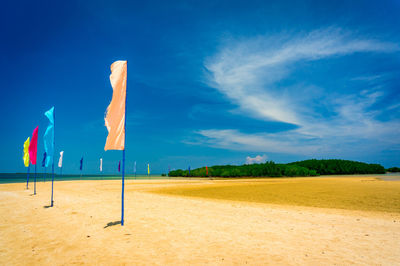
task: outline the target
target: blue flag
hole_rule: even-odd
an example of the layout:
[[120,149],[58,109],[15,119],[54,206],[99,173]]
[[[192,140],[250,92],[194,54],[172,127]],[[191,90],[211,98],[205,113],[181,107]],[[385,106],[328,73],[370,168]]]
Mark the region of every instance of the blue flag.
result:
[[80,170],[84,169],[83,168],[83,156],[80,161]]
[[42,168],[43,167],[47,166],[45,164],[46,160],[46,156],[47,154],[48,153],[44,152],[42,164]]
[[44,137],[44,146],[46,154],[47,155],[45,161],[45,167],[48,167],[52,161],[54,154],[54,107],[51,108],[51,109],[46,112],[45,111],[45,115],[49,120],[49,124],[45,132]]

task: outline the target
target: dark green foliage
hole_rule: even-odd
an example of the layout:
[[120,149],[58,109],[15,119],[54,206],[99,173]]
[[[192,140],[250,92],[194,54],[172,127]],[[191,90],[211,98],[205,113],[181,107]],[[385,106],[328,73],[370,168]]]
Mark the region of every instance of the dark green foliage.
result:
[[384,174],[385,172],[384,167],[378,164],[369,164],[360,162],[345,160],[336,159],[320,160],[313,159],[291,163],[287,165],[295,165],[305,167],[311,170],[315,170],[318,174],[323,175],[330,175],[353,174]]
[[161,176],[166,176],[166,174],[164,173],[162,173]]
[[208,168],[208,175],[206,175],[206,171],[205,167],[195,169],[191,171],[189,175],[188,171],[179,170],[171,171],[168,176],[174,177],[181,176],[185,177],[189,176],[193,177],[264,177],[266,176],[271,177],[294,176],[313,176],[317,175],[316,171],[310,170],[304,167],[298,166],[292,166],[281,164],[276,164],[271,161],[262,164],[258,164],[235,166],[230,165],[220,166],[213,166]]
[[[207,176],[205,167],[194,169],[190,173],[186,170],[177,170],[169,172],[169,176],[174,177],[226,177],[280,177],[285,176],[289,177],[300,176],[309,176],[341,174],[381,174],[385,173],[385,168],[378,164],[369,164],[353,161],[332,159],[328,160],[319,160],[313,159],[285,164],[276,164],[272,161],[260,164],[244,165],[236,166],[232,165],[216,166],[208,167],[208,174]],[[398,167],[396,171],[400,170]]]
[[390,172],[400,172],[400,168],[398,167],[390,167],[392,168],[388,168],[387,171]]

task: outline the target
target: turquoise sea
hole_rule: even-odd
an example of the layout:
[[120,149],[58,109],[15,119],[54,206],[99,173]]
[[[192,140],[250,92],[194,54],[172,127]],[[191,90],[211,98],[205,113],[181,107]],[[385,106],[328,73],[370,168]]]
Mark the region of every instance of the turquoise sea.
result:
[[[61,175],[55,174],[55,181],[81,180],[121,180],[121,175],[82,175],[82,177],[79,175]],[[27,173],[0,173],[0,184],[9,183],[22,183],[27,181]],[[154,179],[162,179],[169,178],[164,176],[158,175],[135,175],[126,175],[125,178],[130,180],[131,179],[141,179],[141,180],[145,179],[149,180]],[[36,178],[37,182],[44,181],[51,181],[52,175],[48,173],[44,174],[45,173],[37,173]],[[34,174],[30,172],[29,178],[29,182],[33,182],[34,178]]]

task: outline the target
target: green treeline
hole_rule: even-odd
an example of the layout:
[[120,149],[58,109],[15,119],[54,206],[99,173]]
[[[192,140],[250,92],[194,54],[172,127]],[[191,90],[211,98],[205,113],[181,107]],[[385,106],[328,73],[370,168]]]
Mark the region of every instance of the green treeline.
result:
[[390,172],[400,172],[400,168],[398,167],[390,167],[392,168],[388,168],[387,171]]
[[291,163],[288,165],[297,165],[308,168],[308,169],[317,171],[318,174],[323,175],[330,175],[353,174],[385,174],[385,168],[378,164],[370,164],[354,161],[334,159],[325,160],[321,160],[311,159],[312,160],[307,160],[296,162]]
[[378,164],[370,164],[359,162],[344,160],[338,160],[334,159],[328,160],[319,160],[313,159],[285,164],[277,164],[271,161],[259,164],[243,165],[238,166],[230,165],[216,166],[208,167],[208,175],[205,167],[194,169],[190,171],[178,169],[170,172],[168,176],[175,177],[280,177],[285,176],[287,177],[302,176],[333,175],[342,174],[381,174],[385,173],[385,168]]

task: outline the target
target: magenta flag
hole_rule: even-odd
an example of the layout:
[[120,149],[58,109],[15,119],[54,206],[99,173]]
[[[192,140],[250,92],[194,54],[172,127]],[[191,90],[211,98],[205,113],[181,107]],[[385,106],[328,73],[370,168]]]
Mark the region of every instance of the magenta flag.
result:
[[37,159],[37,149],[38,135],[38,131],[39,127],[37,126],[34,130],[32,136],[31,141],[29,145],[29,155],[31,164],[36,165]]
[[118,172],[120,172],[120,165],[121,161],[119,161],[118,168]]

